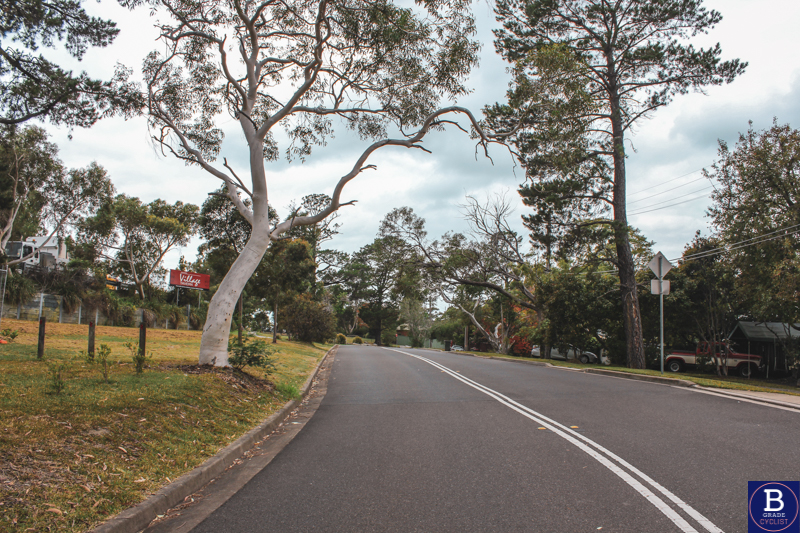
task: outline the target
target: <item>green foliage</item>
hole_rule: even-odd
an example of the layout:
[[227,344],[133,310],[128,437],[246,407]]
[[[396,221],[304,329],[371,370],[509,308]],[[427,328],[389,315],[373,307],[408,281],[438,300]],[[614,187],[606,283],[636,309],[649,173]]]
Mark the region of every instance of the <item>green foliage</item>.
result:
[[53,363],[48,365],[49,378],[47,392],[48,394],[59,395],[66,389],[66,383],[64,376],[68,369],[68,365],[61,363]]
[[110,358],[112,350],[109,346],[105,344],[101,344],[98,350],[97,349],[96,361],[99,365],[102,376],[105,383],[108,384],[109,382],[110,368],[111,363]]
[[332,314],[322,303],[314,301],[311,294],[306,293],[298,296],[283,309],[284,321],[286,329],[291,335],[293,339],[305,342],[322,342],[333,335],[334,329],[334,319]]
[[137,340],[136,342],[127,342],[123,345],[130,351],[135,370],[137,374],[142,374],[146,365],[152,361],[152,355],[149,357],[139,349],[139,344]]
[[199,208],[192,204],[185,204],[179,201],[171,205],[160,199],[144,204],[139,199],[121,194],[103,204],[93,217],[87,218],[80,226],[78,242],[82,255],[91,258],[105,257],[112,262],[112,271],[129,279],[136,285],[140,298],[146,299],[145,286],[150,284],[150,278],[159,267],[164,254],[175,246],[185,246],[196,231]]
[[1,48],[4,59],[3,77],[0,83],[0,123],[17,124],[33,119],[47,119],[54,124],[89,127],[102,117],[118,112],[128,115],[141,106],[141,97],[135,87],[127,82],[128,71],[119,66],[112,80],[104,81],[90,78],[85,72],[75,75],[71,69],[64,69],[43,55],[41,48],[55,48],[56,42],[63,41],[65,50],[71,57],[80,61],[89,47],[104,47],[112,43],[119,31],[114,22],[90,16],[78,2],[66,0],[43,1],[39,0],[17,0],[3,10],[2,20],[4,40]]
[[336,335],[335,342],[336,344],[345,345],[347,344],[347,339],[345,335],[341,333],[337,333]]
[[302,395],[299,389],[296,385],[290,383],[284,382],[276,384],[275,389],[277,393],[288,400],[299,399],[303,396]]
[[504,28],[496,33],[498,51],[513,65],[514,78],[507,102],[487,109],[488,122],[495,128],[505,130],[520,126],[509,140],[519,153],[528,179],[519,192],[532,212],[523,218],[533,241],[548,265],[567,239],[579,239],[584,228],[606,224],[612,231],[625,325],[629,365],[639,369],[645,365],[636,275],[628,235],[626,206],[625,138],[637,122],[670,102],[675,95],[729,82],[744,72],[746,64],[736,60],[721,62],[719,45],[704,49],[682,42],[693,35],[707,32],[722,19],[718,12],[703,8],[701,0],[658,2],[644,0],[557,2],[549,0],[498,0],[497,15]]
[[38,291],[36,285],[29,277],[20,274],[10,275],[10,272],[6,284],[6,302],[12,305],[18,305],[26,303],[37,295]]
[[384,330],[381,334],[381,344],[386,345],[394,345],[396,342],[396,335],[393,331],[389,330]]
[[0,336],[1,336],[6,339],[10,342],[13,342],[19,334],[18,330],[13,330],[9,328],[4,328],[1,333],[0,331]]
[[230,339],[228,347],[230,365],[235,369],[240,370],[246,366],[256,367],[264,369],[267,375],[275,371],[274,363],[270,356],[274,353],[274,349],[264,341],[260,339],[253,339],[245,335],[240,346],[237,339]]
[[362,345],[363,343],[363,342],[362,338],[357,336],[353,339],[352,344]]

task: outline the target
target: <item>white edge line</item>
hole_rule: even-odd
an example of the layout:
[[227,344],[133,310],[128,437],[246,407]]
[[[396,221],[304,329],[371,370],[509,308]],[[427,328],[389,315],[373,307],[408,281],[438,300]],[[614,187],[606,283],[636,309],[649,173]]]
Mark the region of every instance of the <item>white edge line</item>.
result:
[[[445,366],[424,357],[394,349],[386,349],[414,357],[441,369],[455,378],[493,398],[512,409],[541,424],[578,447],[597,460],[628,483],[686,532],[697,532],[688,523],[661,500],[636,480],[603,457],[581,443],[574,440],[577,438],[593,446],[636,474],[676,504],[711,533],[725,533],[708,519],[654,480],[615,454],[599,444],[551,419],[489,388],[459,374]],[[529,412],[540,419],[533,417],[521,410]],[[549,425],[561,428],[555,429]],[[684,524],[687,529],[682,526],[680,522]]]

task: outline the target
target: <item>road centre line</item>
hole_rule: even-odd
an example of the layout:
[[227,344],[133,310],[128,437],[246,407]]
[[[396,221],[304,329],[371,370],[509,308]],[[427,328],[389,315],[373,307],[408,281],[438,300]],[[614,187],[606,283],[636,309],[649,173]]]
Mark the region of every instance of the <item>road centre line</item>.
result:
[[[670,500],[695,520],[710,533],[725,533],[708,519],[657,482],[609,450],[581,434],[527,407],[500,393],[462,375],[439,363],[421,356],[395,349],[385,348],[385,349],[408,355],[436,367],[458,380],[493,398],[502,404],[545,427],[585,452],[622,479],[649,501],[674,523],[685,533],[699,533],[664,501],[609,459],[613,460],[636,475]],[[587,444],[595,448],[590,448]]]

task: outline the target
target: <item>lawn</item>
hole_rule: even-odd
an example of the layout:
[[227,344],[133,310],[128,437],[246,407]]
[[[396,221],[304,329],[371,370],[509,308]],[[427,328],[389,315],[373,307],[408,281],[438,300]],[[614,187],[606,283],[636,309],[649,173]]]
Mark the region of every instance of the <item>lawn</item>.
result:
[[[152,358],[142,375],[136,373],[127,343],[138,341],[138,328],[97,327],[96,347],[105,344],[111,349],[108,384],[104,380],[99,363],[86,362],[87,326],[48,323],[44,360],[36,360],[38,323],[4,319],[1,326],[20,332],[14,341],[0,348],[0,531],[86,531],[101,521],[138,502],[202,462],[278,410],[302,384],[329,347],[280,340],[272,357],[276,369],[269,377],[262,370],[246,368],[247,373],[197,367],[200,331],[148,330],[146,348]],[[63,390],[57,385],[59,371]]]

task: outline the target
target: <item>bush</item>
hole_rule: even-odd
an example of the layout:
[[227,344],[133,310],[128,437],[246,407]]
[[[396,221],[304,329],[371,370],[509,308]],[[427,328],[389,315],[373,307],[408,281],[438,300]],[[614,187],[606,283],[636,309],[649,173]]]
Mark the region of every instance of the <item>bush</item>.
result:
[[286,329],[294,339],[304,342],[324,342],[324,340],[332,337],[334,333],[334,318],[331,312],[327,310],[323,304],[313,300],[311,294],[306,293],[298,296],[291,303],[285,307],[283,319]]
[[134,364],[136,373],[139,374],[143,373],[145,365],[151,361],[153,357],[148,357],[143,353],[139,349],[139,345],[138,341],[136,342],[128,342],[123,345],[128,348],[132,356],[132,360]]
[[356,344],[361,345],[363,344],[363,340],[359,337],[355,337],[352,342],[352,344]]
[[229,356],[229,363],[234,369],[241,370],[243,367],[248,366],[264,368],[268,374],[272,373],[275,369],[274,364],[270,356],[273,352],[273,348],[264,341],[260,339],[251,340],[249,336],[244,336],[240,346],[237,339],[231,339],[228,346]]
[[5,338],[10,342],[13,342],[14,340],[19,334],[18,330],[12,330],[9,328],[5,328],[0,335],[1,336]]
[[396,335],[390,330],[386,330],[381,333],[380,337],[382,345],[392,345],[396,343]]
[[275,339],[277,340],[281,340],[282,338],[282,336],[278,333],[275,334]]
[[50,377],[47,394],[60,395],[66,387],[66,383],[64,379],[64,375],[68,367],[64,364],[52,364],[48,366]]
[[335,342],[337,344],[343,345],[347,344],[347,339],[345,335],[340,333],[336,334]]
[[99,364],[105,383],[109,383],[110,365],[109,357],[111,353],[111,348],[105,344],[101,344],[98,350],[96,360]]

